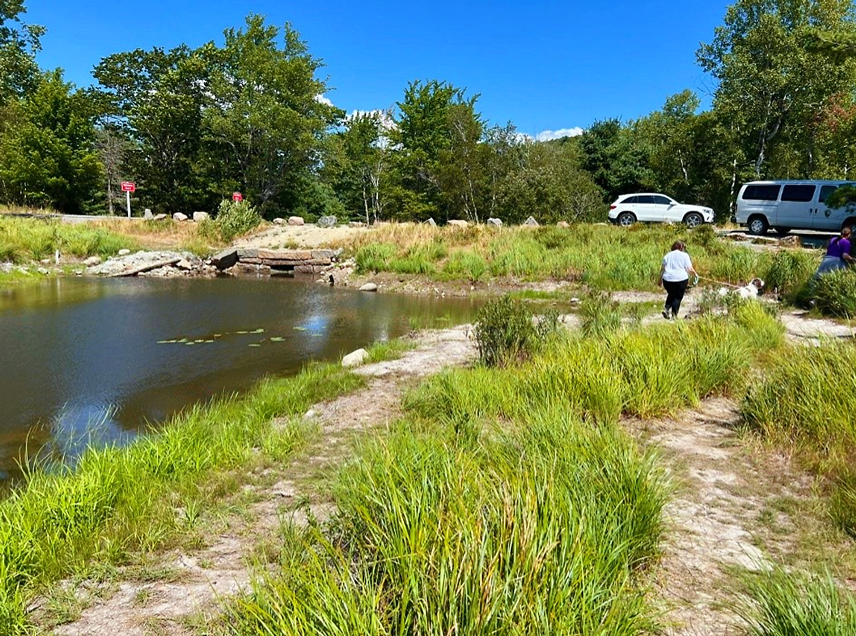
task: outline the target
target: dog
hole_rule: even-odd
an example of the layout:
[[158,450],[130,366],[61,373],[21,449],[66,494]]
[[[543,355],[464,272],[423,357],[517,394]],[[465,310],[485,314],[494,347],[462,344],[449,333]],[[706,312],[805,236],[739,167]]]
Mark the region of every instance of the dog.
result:
[[754,278],[751,282],[744,286],[735,288],[721,287],[718,292],[720,296],[726,296],[733,293],[743,299],[748,299],[760,296],[763,292],[764,286],[764,281],[758,278]]

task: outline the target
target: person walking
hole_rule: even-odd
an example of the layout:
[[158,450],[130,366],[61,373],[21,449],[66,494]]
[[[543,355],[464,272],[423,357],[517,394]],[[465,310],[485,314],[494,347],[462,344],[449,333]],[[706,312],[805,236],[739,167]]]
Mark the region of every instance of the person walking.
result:
[[666,319],[677,318],[682,300],[686,291],[690,274],[697,276],[689,256],[686,252],[686,245],[681,241],[675,241],[670,252],[663,259],[658,284],[666,289],[667,295],[663,315]]

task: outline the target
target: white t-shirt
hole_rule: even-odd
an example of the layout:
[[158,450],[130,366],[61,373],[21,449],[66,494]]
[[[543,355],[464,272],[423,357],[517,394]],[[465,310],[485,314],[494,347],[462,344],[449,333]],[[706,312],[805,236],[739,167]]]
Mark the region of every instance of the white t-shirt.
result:
[[663,276],[663,281],[674,282],[678,282],[688,280],[689,275],[687,270],[693,267],[690,258],[687,253],[679,250],[673,250],[666,255],[663,260],[664,271]]

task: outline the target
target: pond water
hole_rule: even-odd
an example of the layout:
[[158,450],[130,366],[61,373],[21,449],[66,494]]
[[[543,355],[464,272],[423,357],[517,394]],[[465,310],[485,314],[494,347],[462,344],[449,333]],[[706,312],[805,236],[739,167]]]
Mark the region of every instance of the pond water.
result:
[[223,393],[246,390],[265,375],[292,375],[310,360],[333,360],[361,346],[406,334],[413,326],[438,326],[470,321],[476,307],[469,300],[428,298],[358,292],[287,279],[128,279],[56,279],[37,285],[0,290],[0,478],[14,475],[25,445],[31,451],[45,447],[71,458],[88,443],[122,443],[185,406]]

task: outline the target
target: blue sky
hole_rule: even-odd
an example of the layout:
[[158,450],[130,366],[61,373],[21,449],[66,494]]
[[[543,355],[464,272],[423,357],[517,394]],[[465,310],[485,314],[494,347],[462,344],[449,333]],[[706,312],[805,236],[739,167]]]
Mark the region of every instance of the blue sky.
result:
[[210,40],[221,42],[224,28],[241,26],[248,12],[263,14],[274,25],[290,22],[306,41],[312,54],[324,61],[329,90],[326,96],[346,111],[386,108],[400,100],[407,82],[416,79],[439,79],[479,94],[478,109],[492,123],[514,122],[520,131],[535,136],[542,132],[588,126],[596,120],[611,117],[634,119],[661,107],[667,96],[688,88],[696,91],[707,104],[714,84],[694,62],[699,43],[712,40],[714,27],[721,24],[728,3],[708,0],[592,1],[473,2],[441,0],[427,3],[262,0],[148,0],[141,2],[94,0],[27,0],[26,21],[48,27],[39,61],[44,68],[63,67],[69,80],[80,86],[92,83],[91,69],[105,55],[136,48],[171,47],[184,43],[194,47]]

